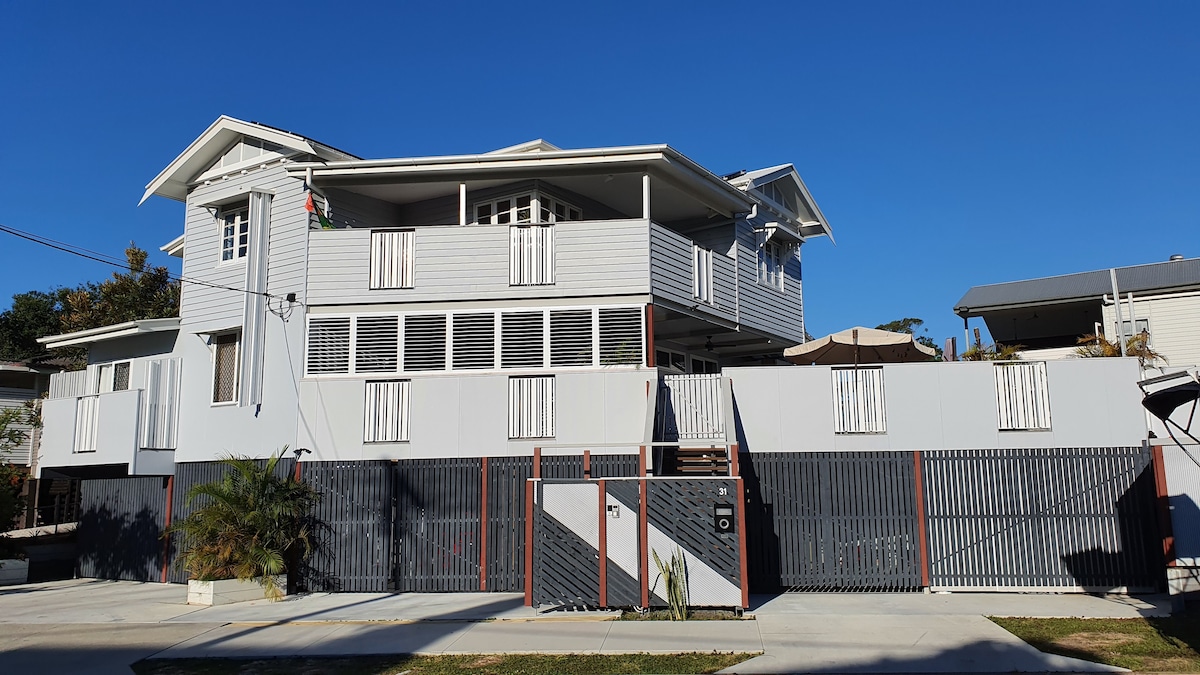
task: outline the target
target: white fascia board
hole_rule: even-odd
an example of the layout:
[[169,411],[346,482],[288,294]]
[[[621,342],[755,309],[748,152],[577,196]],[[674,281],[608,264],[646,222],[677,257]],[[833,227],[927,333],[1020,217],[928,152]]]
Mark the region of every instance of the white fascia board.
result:
[[828,237],[831,243],[836,244],[831,228],[826,218],[821,211],[820,207],[812,196],[802,179],[797,172],[793,170],[792,176],[798,187],[803,197],[818,220],[814,222],[805,222],[800,224],[805,227],[819,226],[824,235]]
[[65,334],[37,338],[38,342],[50,349],[83,344],[87,344],[145,333],[151,333],[178,329],[180,322],[178,317],[160,319],[138,320]]
[[155,194],[181,201],[186,199],[188,183],[218,159],[239,136],[246,135],[264,140],[295,151],[335,159],[342,159],[345,154],[332,151],[325,146],[296,135],[222,115],[148,184],[139,205]]
[[562,149],[540,138],[514,145],[502,148],[486,153],[490,155],[501,154],[514,154],[531,152],[560,151]]
[[181,234],[167,243],[160,247],[160,251],[164,252],[171,256],[182,258],[185,239],[185,234]]

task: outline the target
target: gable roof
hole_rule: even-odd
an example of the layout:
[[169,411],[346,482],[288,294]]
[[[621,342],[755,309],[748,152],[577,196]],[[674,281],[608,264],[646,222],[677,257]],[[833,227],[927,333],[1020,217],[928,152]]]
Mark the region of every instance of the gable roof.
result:
[[[959,316],[969,317],[980,316],[982,312],[1007,307],[1058,303],[1099,298],[1112,292],[1109,269],[973,287],[956,303],[954,310]],[[1200,288],[1200,257],[1115,268],[1119,293],[1142,293],[1177,289]]]
[[557,151],[563,149],[542,139],[535,139],[527,142],[491,151],[485,154],[491,155],[508,154],[516,154],[532,152]]
[[149,183],[139,203],[143,203],[152,195],[158,195],[182,201],[186,199],[188,183],[207,169],[219,159],[240,136],[248,136],[266,141],[298,153],[310,154],[325,160],[348,160],[357,158],[349,154],[300,135],[254,122],[248,122],[222,115]]
[[825,235],[835,244],[830,225],[793,165],[789,163],[750,171],[744,171],[729,175],[724,179],[730,184],[743,190],[758,189],[768,184],[782,179],[789,183],[792,188],[797,191],[816,219],[815,221],[806,221],[786,205],[778,204],[761,194],[754,195],[759,199],[770,204],[773,210],[779,211],[799,224],[800,235],[807,237]]

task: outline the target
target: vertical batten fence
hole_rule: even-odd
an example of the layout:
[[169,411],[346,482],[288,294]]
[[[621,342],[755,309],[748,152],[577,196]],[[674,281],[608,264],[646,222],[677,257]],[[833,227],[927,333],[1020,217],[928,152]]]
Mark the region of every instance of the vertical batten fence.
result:
[[77,538],[78,552],[77,573],[81,577],[135,581],[157,581],[161,578],[163,550],[161,537],[165,524],[167,476],[85,480],[81,482],[81,508]]
[[302,479],[319,492],[320,500],[314,512],[318,525],[315,549],[307,562],[306,576],[308,589],[318,591],[378,592],[390,590],[393,586],[393,467],[390,461],[358,461],[354,462],[305,462],[302,466]]
[[660,427],[658,437],[664,440],[719,439],[725,437],[725,419],[722,400],[722,376],[718,374],[686,374],[682,375],[664,375],[660,382],[658,406]]
[[933,588],[953,590],[1013,590],[1034,589],[1151,591],[1160,588],[1163,567],[1154,507],[1155,489],[1149,448],[1076,448],[1033,450],[932,451],[922,454],[930,559],[930,581]]
[[395,494],[396,502],[395,536],[396,542],[397,590],[435,592],[458,591],[478,591],[480,584],[480,563],[479,559],[481,490],[481,460],[477,458],[452,458],[431,460],[401,460],[397,465]]

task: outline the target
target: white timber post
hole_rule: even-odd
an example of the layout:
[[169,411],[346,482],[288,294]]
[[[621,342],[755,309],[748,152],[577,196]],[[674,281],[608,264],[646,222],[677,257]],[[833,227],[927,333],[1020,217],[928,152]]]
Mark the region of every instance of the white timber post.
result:
[[650,177],[648,173],[644,173],[642,179],[642,200],[643,216],[645,220],[650,220]]
[[460,183],[459,198],[459,222],[460,226],[465,226],[467,223],[467,188],[465,183]]

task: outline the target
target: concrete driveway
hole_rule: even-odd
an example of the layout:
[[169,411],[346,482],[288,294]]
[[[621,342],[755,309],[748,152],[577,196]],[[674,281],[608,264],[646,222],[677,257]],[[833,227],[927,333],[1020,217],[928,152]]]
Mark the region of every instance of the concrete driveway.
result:
[[204,656],[253,657],[407,653],[431,654],[545,652],[603,653],[709,651],[764,652],[729,671],[738,673],[955,672],[1097,672],[1117,669],[1040,653],[984,618],[988,615],[1126,617],[1166,614],[1166,598],[1137,599],[1115,596],[984,594],[797,594],[753,599],[754,622],[613,622],[608,612],[533,612],[518,594],[312,594],[274,603],[259,601],[209,608],[187,607],[183,586],[88,580],[76,580],[0,589],[0,659],[12,672],[93,673],[130,673],[129,665],[141,659]]

